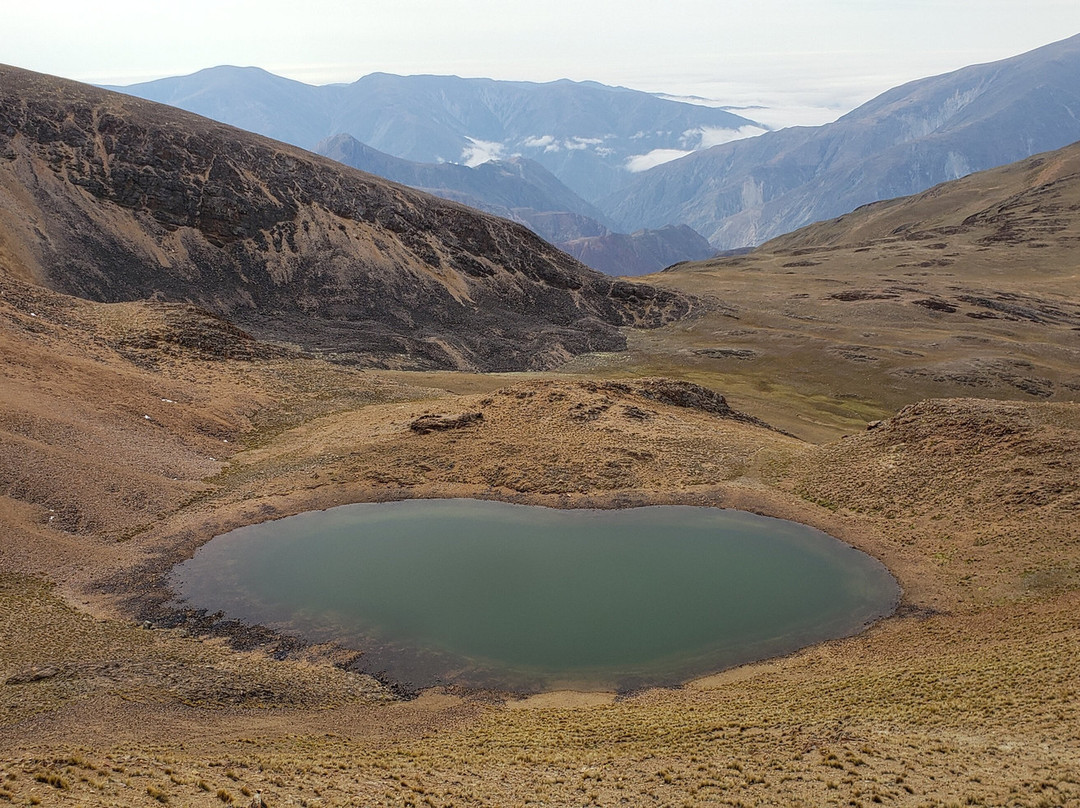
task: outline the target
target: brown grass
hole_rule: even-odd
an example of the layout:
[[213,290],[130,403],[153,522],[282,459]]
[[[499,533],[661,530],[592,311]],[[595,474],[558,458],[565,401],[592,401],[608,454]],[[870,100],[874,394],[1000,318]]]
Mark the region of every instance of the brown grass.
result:
[[[497,381],[427,375],[412,389],[404,376],[383,377],[296,359],[199,361],[183,354],[124,355],[111,339],[146,325],[137,305],[129,314],[10,286],[0,305],[0,441],[9,453],[0,511],[0,762],[0,799],[16,804],[213,805],[260,791],[270,805],[663,805],[1077,805],[1080,797],[1077,678],[1080,633],[1075,468],[1080,421],[1075,404],[949,400],[913,406],[876,429],[842,440],[825,439],[928,389],[918,376],[840,373],[837,384],[861,385],[866,397],[846,398],[821,381],[829,339],[795,359],[744,371],[679,350],[716,341],[697,332],[707,319],[637,347],[625,366],[596,356],[597,377],[627,376],[644,359],[691,380],[739,379],[732,403],[820,444],[643,397],[638,387],[601,385],[577,375]],[[561,696],[507,706],[501,697],[427,693],[412,702],[395,701],[373,680],[339,669],[334,649],[301,649],[280,660],[177,630],[143,629],[123,607],[123,597],[224,527],[340,502],[428,495],[463,495],[568,505],[686,502],[743,507],[819,526],[883,559],[905,587],[901,612],[863,634],[669,690],[653,690],[626,698]],[[408,427],[418,416],[484,413],[459,429],[418,434]],[[783,330],[768,324],[754,350],[786,344]],[[460,395],[431,389],[443,381],[460,385]],[[874,392],[883,379],[916,381]]]

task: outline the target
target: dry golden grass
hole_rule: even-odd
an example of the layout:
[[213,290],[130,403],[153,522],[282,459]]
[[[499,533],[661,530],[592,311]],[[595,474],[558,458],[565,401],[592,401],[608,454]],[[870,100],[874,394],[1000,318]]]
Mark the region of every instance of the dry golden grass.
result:
[[1076,248],[1080,240],[1080,148],[1075,146],[997,170],[977,174],[913,197],[870,205],[834,221],[816,224],[768,243],[750,254],[688,265],[647,278],[649,282],[694,294],[714,304],[693,317],[654,331],[633,333],[629,353],[582,357],[565,368],[590,375],[666,375],[690,379],[726,392],[734,404],[808,440],[826,442],[862,428],[862,424],[924,399],[962,396],[1029,401],[1073,401],[1080,391],[1080,318]]
[[[753,280],[738,267],[695,269],[679,283],[740,293],[739,321],[718,310],[675,328],[637,336],[630,355],[582,357],[562,375],[490,377],[366,373],[282,355],[210,359],[162,339],[165,312],[140,305],[97,307],[8,282],[0,306],[0,445],[5,453],[0,515],[0,802],[69,806],[248,805],[257,791],[272,805],[632,805],[1080,805],[1080,721],[1076,672],[1080,667],[1080,541],[1076,530],[1078,406],[1065,402],[1073,338],[1057,325],[967,318],[961,331],[911,301],[844,301],[824,294],[777,303],[804,279],[781,278],[781,258],[754,258],[767,267]],[[402,703],[371,679],[340,670],[340,650],[292,648],[278,661],[257,649],[238,653],[223,641],[139,626],[124,598],[223,528],[315,507],[392,497],[454,494],[581,507],[670,501],[742,507],[819,526],[884,560],[905,588],[901,611],[863,634],[686,685],[623,697],[556,697],[510,705],[499,694],[430,694]],[[609,382],[658,370],[728,392],[733,405],[811,441],[647,397],[641,384]],[[1032,365],[1029,375],[1054,382],[1049,404],[1000,378],[974,388],[905,371],[997,355],[1007,342]],[[1017,402],[954,399],[917,404],[869,432],[864,423],[933,393],[1019,397]],[[482,413],[460,429],[419,434],[409,427],[416,418]],[[877,362],[846,359],[835,347],[869,344],[873,330]],[[692,353],[729,347],[756,351],[757,359]],[[834,288],[855,284],[855,264],[834,267],[851,275]]]

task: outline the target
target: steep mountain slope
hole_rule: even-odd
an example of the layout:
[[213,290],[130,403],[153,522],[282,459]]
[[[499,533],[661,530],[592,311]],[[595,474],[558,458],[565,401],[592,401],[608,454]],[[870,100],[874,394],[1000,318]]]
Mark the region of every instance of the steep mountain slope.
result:
[[397,158],[366,145],[347,134],[339,134],[318,142],[314,151],[349,166],[524,224],[549,241],[567,240],[565,229],[551,213],[570,213],[579,224],[570,237],[601,234],[610,231],[611,224],[598,209],[583,200],[535,161],[520,157],[489,161],[474,167],[453,163],[423,163]]
[[684,297],[602,277],[550,247],[522,227],[384,181],[296,149],[160,105],[7,66],[0,70],[0,259],[9,273],[66,293],[106,302],[148,298],[195,303],[264,338],[356,361],[402,367],[429,366],[492,369],[541,368],[583,351],[618,349],[625,343],[619,325],[656,326],[688,310]]
[[613,233],[597,236],[588,236],[558,243],[559,248],[586,264],[602,272],[615,275],[643,275],[656,272],[680,262],[705,260],[716,252],[705,238],[686,225],[674,226],[670,225],[657,229],[642,229],[631,234]]
[[623,228],[656,226],[669,222],[686,222],[720,249],[754,245],[813,221],[837,216],[862,204],[916,192],[968,173],[1012,162],[1038,152],[1059,148],[1080,138],[1080,35],[1012,58],[906,84],[889,91],[833,123],[821,127],[788,129],[702,151],[643,173],[626,188],[598,203]]
[[601,212],[579,197],[536,162],[520,157],[488,162],[472,167],[449,163],[419,163],[396,158],[368,147],[346,133],[321,141],[316,148],[317,152],[345,164],[523,224],[590,267],[611,275],[639,275],[655,272],[680,261],[705,259],[714,252],[706,240],[686,226],[639,231],[629,235],[612,232],[609,223]]
[[1069,146],[945,183],[918,194],[868,204],[835,219],[813,224],[771,240],[762,250],[814,250],[818,248],[846,246],[858,249],[874,242],[892,242],[898,239],[913,242],[955,237],[980,246],[980,257],[988,263],[1001,261],[987,247],[1027,247],[1035,250],[1023,264],[1034,264],[1051,275],[1074,264],[1075,237],[1080,209],[1080,141]]
[[321,139],[344,132],[382,152],[413,161],[479,164],[487,159],[520,155],[537,161],[583,198],[593,202],[629,180],[628,161],[658,150],[690,150],[729,138],[765,131],[754,122],[724,110],[662,99],[647,93],[590,82],[557,81],[543,84],[438,76],[399,76],[379,73],[365,76],[350,84],[313,87],[277,77],[258,69],[222,66],[183,76],[112,89],[178,107],[310,149]]
[[[695,321],[637,341],[631,366],[664,367],[658,352],[677,353],[693,368],[694,378],[733,391],[728,379],[770,391],[777,402],[828,395],[855,423],[875,418],[924,398],[976,395],[1003,399],[1076,401],[1080,396],[1080,280],[1077,255],[1080,242],[1080,143],[941,185],[916,196],[869,205],[836,220],[813,224],[767,243],[747,254],[677,267],[650,280],[684,292],[725,301],[725,311],[707,313]],[[759,411],[771,423],[783,423],[771,410]],[[626,373],[626,359],[617,364]]]

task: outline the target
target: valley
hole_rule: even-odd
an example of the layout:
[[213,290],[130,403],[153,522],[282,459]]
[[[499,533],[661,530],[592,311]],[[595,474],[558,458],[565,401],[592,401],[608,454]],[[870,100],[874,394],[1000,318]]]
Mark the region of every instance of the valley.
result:
[[[257,792],[267,805],[1080,805],[1080,468],[1080,302],[1076,297],[1080,214],[1080,148],[1067,147],[798,230],[747,253],[672,267],[637,284],[596,275],[516,225],[350,170],[303,151],[146,103],[11,68],[0,85],[0,676],[0,800],[19,805],[249,805]],[[620,692],[519,694],[448,687],[408,693],[389,678],[360,672],[363,649],[320,644],[170,606],[163,576],[211,538],[235,527],[348,503],[456,497],[576,509],[678,504],[740,509],[815,526],[885,563],[903,589],[898,611],[861,633],[669,687]]]

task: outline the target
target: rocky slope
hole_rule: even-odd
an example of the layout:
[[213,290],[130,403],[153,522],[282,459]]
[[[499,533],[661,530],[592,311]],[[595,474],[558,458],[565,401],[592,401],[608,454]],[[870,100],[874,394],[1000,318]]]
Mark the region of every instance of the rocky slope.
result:
[[649,274],[681,261],[705,259],[714,252],[706,240],[686,226],[671,226],[628,234],[614,233],[602,213],[579,197],[536,162],[521,157],[489,161],[475,167],[449,163],[417,163],[390,156],[365,145],[348,135],[341,134],[320,142],[315,151],[345,164],[523,224],[559,248],[596,270],[616,276]]
[[685,297],[596,275],[517,225],[377,179],[300,150],[156,104],[13,68],[0,70],[0,256],[8,272],[70,294],[106,302],[149,298],[196,303],[265,339],[368,364],[493,369],[542,368],[584,351],[617,350],[625,344],[619,326],[657,326],[688,311]]
[[630,234],[612,233],[596,236],[585,236],[559,243],[560,249],[599,271],[614,275],[643,275],[657,272],[680,262],[705,260],[716,253],[706,239],[685,225],[669,225],[658,229],[643,229]]
[[1012,58],[913,82],[890,90],[833,123],[818,127],[796,127],[714,147],[647,171],[623,189],[598,203],[622,228],[654,227],[669,222],[687,223],[721,249],[755,245],[813,221],[835,217],[865,203],[919,192],[932,185],[1064,146],[1080,138],[1080,35]]
[[[673,350],[702,378],[731,391],[733,383],[771,391],[764,401],[828,394],[856,420],[870,420],[924,398],[980,396],[993,398],[1076,401],[1080,395],[1080,301],[1077,294],[1076,252],[1080,237],[1080,143],[941,185],[916,196],[868,205],[835,220],[814,224],[769,242],[748,253],[678,267],[652,277],[652,281],[686,293],[726,301],[727,309],[666,330],[663,343],[651,335],[635,341],[634,353],[618,363],[621,373],[628,367],[665,368]],[[765,417],[773,423],[783,422],[771,409]]]

